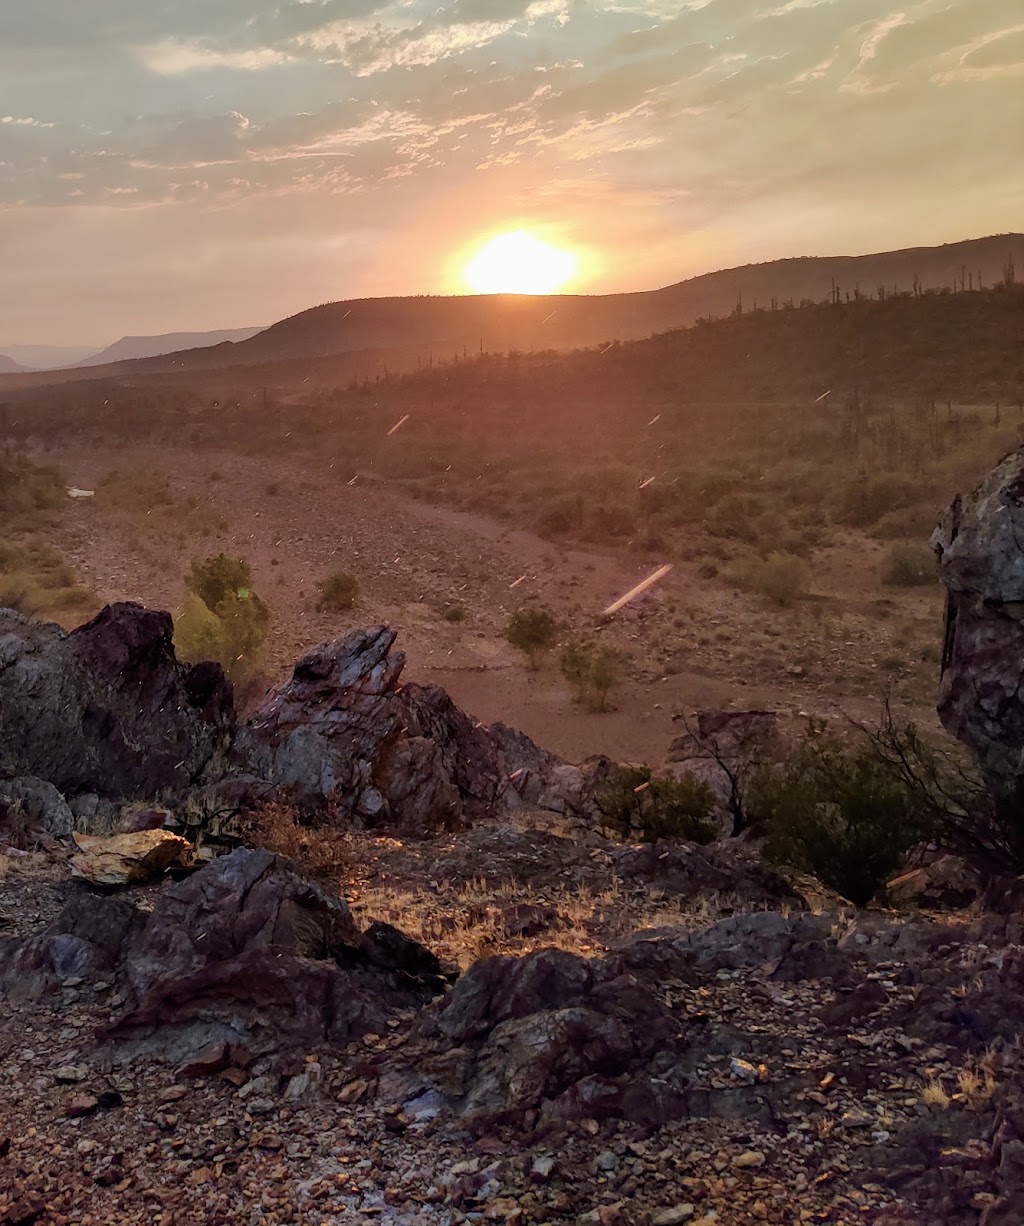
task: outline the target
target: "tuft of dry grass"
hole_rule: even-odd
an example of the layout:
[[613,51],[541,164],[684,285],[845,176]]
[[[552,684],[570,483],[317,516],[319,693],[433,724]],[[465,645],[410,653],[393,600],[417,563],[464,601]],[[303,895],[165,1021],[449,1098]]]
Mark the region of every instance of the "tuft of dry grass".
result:
[[952,1100],[939,1079],[930,1073],[921,1091],[922,1102],[927,1106],[936,1110],[945,1111],[949,1109]]
[[238,835],[249,845],[260,846],[290,859],[311,876],[337,885],[350,860],[349,841],[343,831],[326,825],[314,827],[302,824],[294,807],[278,802],[268,802],[246,812],[237,822]]

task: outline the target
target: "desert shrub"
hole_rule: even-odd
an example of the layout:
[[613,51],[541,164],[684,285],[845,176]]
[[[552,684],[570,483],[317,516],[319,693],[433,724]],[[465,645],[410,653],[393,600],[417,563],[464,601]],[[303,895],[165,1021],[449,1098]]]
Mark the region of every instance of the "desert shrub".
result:
[[320,598],[319,607],[326,610],[339,611],[350,609],[355,605],[360,593],[359,581],[350,573],[338,570],[333,572],[322,580],[317,586]]
[[705,527],[711,535],[738,540],[756,546],[761,538],[757,521],[769,508],[763,495],[733,492],[725,495],[718,503],[707,511],[705,518]]
[[923,543],[907,542],[894,545],[887,551],[883,565],[882,580],[888,586],[906,587],[932,585],[937,581],[937,564],[935,556],[931,549]]
[[172,507],[174,503],[174,496],[167,476],[159,472],[142,470],[128,473],[115,469],[108,473],[96,486],[95,501],[106,509],[145,513],[158,508]]
[[28,534],[16,540],[0,541],[0,607],[9,607],[30,616],[42,613],[80,608],[95,602],[94,594],[78,585],[75,572],[62,553],[37,534]]
[[574,699],[596,713],[608,710],[608,700],[611,692],[621,681],[620,657],[618,651],[606,646],[598,646],[582,640],[575,640],[564,649],[560,662],[562,673],[574,691]]
[[871,536],[885,540],[926,539],[931,533],[937,521],[937,517],[934,507],[928,504],[885,513],[868,529]]
[[241,681],[252,675],[268,629],[269,610],[252,588],[251,570],[246,560],[222,554],[193,563],[186,583],[187,595],[185,605],[175,624],[175,639],[180,656],[188,661],[213,660],[219,662],[234,680]]
[[467,612],[465,606],[460,602],[455,602],[446,607],[442,615],[445,620],[456,625],[466,620],[467,616]]
[[788,864],[808,872],[859,906],[867,903],[883,883],[898,870],[908,849],[930,834],[934,820],[921,796],[869,744],[849,751],[835,742],[809,739],[784,764],[762,771],[751,785],[746,800],[748,819],[765,831],[764,856],[772,862]]
[[0,457],[0,511],[10,516],[41,510],[53,509],[63,504],[66,498],[66,485],[64,475],[57,469],[49,466],[39,465],[21,456],[2,453]]
[[719,569],[716,563],[709,561],[705,561],[699,567],[697,573],[699,578],[703,580],[711,580],[716,579],[719,573]]
[[840,491],[836,511],[838,520],[852,527],[866,528],[875,523],[888,513],[901,510],[921,501],[928,490],[920,480],[896,474],[881,473],[869,478],[863,477],[851,482]]
[[623,838],[638,838],[649,843],[664,838],[675,838],[702,844],[711,843],[718,833],[717,823],[711,818],[715,805],[715,797],[710,788],[689,776],[679,780],[663,776],[654,776],[649,767],[623,768],[611,777],[595,798],[603,820],[603,826]]
[[557,623],[552,613],[542,606],[525,606],[512,615],[506,627],[505,638],[512,646],[526,655],[532,668],[537,668],[543,653],[551,648],[556,641],[558,630]]
[[749,591],[762,596],[779,606],[788,606],[806,595],[809,578],[809,568],[804,560],[791,554],[773,552],[765,559],[752,561],[739,576],[740,585]]
[[583,496],[564,496],[557,499],[549,506],[540,511],[535,521],[535,531],[543,537],[553,537],[569,534],[579,530],[583,522]]
[[349,862],[348,845],[341,830],[329,825],[319,826],[305,823],[293,807],[277,802],[268,802],[245,812],[236,819],[237,832],[247,845],[264,848],[293,860],[299,867],[313,877],[335,881]]
[[624,503],[617,503],[609,501],[604,501],[597,505],[586,509],[584,536],[590,541],[599,542],[630,535],[636,530],[636,520],[634,510]]

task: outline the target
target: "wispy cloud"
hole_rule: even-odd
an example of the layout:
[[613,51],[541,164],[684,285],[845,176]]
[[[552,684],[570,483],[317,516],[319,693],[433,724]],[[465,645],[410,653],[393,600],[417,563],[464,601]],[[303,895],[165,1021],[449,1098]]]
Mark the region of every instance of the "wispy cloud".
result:
[[[347,290],[439,288],[445,247],[462,241],[467,228],[494,229],[506,218],[556,225],[576,242],[615,247],[636,285],[672,265],[680,275],[699,268],[701,256],[687,235],[703,235],[705,261],[731,240],[736,250],[767,259],[789,224],[791,250],[814,241],[857,247],[869,212],[906,207],[916,226],[927,217],[936,237],[1009,227],[1020,174],[981,122],[998,114],[1005,132],[1024,130],[1024,33],[1018,0],[216,0],[154,5],[132,0],[36,0],[0,5],[0,56],[6,115],[0,115],[0,208],[25,226],[21,248],[5,244],[5,279],[25,262],[18,311],[44,293],[33,280],[43,235],[71,269],[117,215],[141,219],[110,251],[110,276],[156,260],[155,248],[200,241],[206,254],[181,302],[190,311],[208,267],[245,242],[254,269],[278,269],[301,213],[303,251],[358,235],[358,252],[343,260]],[[295,295],[329,296],[333,272],[310,258],[309,278],[295,277]],[[989,209],[975,217],[950,186],[959,182],[988,185]],[[889,187],[884,205],[864,195],[883,175]]]

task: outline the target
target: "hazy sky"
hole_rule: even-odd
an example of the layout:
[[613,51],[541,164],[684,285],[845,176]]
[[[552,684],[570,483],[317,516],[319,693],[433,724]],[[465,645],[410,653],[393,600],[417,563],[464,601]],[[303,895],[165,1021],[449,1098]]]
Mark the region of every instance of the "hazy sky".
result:
[[1024,3],[1020,0],[453,0],[0,0],[0,342],[100,343],[124,334],[265,324],[320,301],[363,295],[451,291],[458,254],[482,235],[526,227],[590,253],[583,290],[648,288],[716,267],[797,254],[853,253],[1024,228]]

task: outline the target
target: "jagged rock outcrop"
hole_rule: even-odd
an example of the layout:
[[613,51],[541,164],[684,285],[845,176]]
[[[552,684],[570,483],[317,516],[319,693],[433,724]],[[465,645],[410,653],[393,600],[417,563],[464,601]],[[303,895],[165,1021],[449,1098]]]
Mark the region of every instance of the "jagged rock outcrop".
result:
[[523,958],[491,957],[474,964],[435,1010],[425,1015],[420,1023],[415,1067],[394,1070],[382,1080],[381,1091],[415,1117],[420,1103],[441,1105],[472,1128],[529,1118],[541,1127],[574,1118],[626,1118],[653,1126],[684,1113],[686,1079],[677,1059],[684,1038],[681,1023],[654,993],[608,963],[587,959],[555,949],[545,949]]
[[127,603],[108,606],[89,623],[68,634],[58,626],[35,621],[8,609],[0,609],[0,778],[34,777],[56,787],[66,798],[84,793],[108,799],[149,798],[164,790],[183,789],[197,782],[224,751],[234,720],[231,688],[219,666],[211,664],[185,665],[174,657],[171,615]]
[[931,540],[939,558],[941,579],[947,590],[947,610],[938,711],[944,726],[972,750],[989,785],[1001,791],[1011,786],[1024,770],[1024,700],[1021,695],[1024,678],[1024,447],[1006,457],[971,494],[955,498]]
[[72,977],[118,975],[129,1000],[129,1011],[105,1031],[105,1038],[127,1042],[128,1049],[185,1062],[213,1044],[243,1048],[250,1053],[313,1048],[322,1043],[343,1043],[369,1032],[386,1030],[388,1010],[424,1004],[446,987],[450,978],[434,955],[391,926],[379,923],[362,933],[344,901],[302,876],[290,861],[266,851],[239,849],[183,880],[164,886],[150,915],[114,898],[81,894],[38,937],[0,940],[0,991],[15,997],[38,998]]
[[237,731],[232,752],[233,768],[251,779],[276,786],[299,806],[331,806],[359,825],[396,825],[415,831],[459,828],[465,818],[528,807],[572,814],[590,814],[595,784],[609,765],[602,759],[578,768],[539,748],[527,737],[499,723],[486,728],[461,711],[440,687],[400,683],[406,655],[391,650],[397,634],[386,626],[374,626],[313,649],[297,663],[292,677]]

